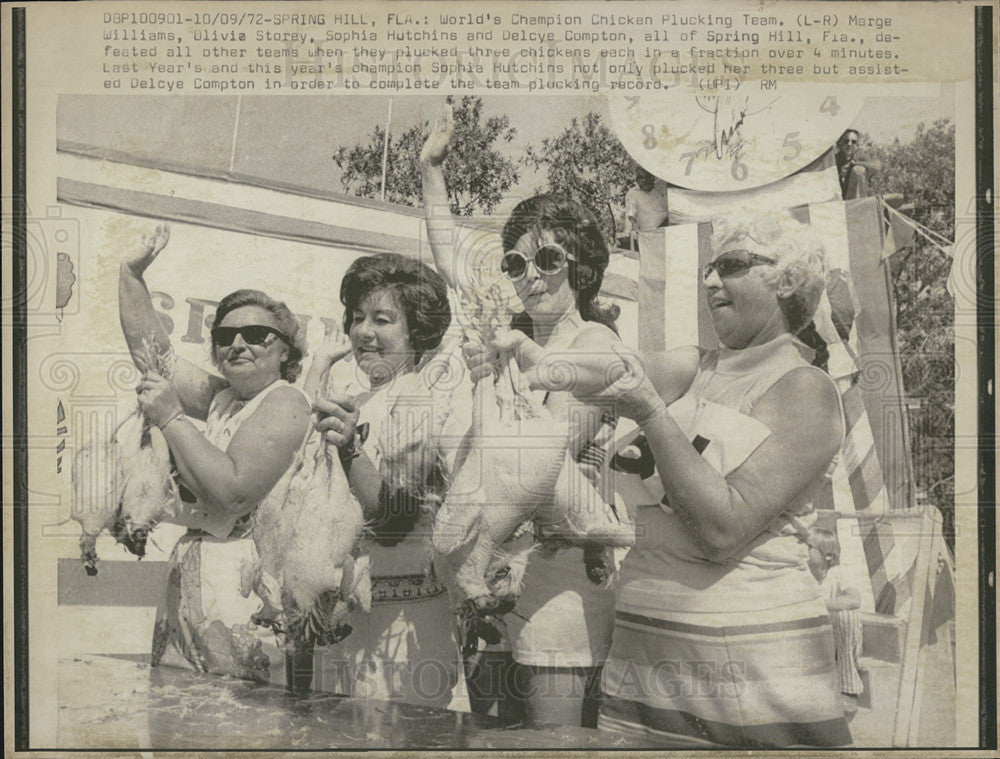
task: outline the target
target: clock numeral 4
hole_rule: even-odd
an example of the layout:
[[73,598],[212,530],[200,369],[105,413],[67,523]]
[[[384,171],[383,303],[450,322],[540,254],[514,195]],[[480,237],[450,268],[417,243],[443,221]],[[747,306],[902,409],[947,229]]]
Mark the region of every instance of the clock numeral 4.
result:
[[840,109],[839,105],[837,103],[836,97],[828,96],[824,100],[819,109],[821,113],[828,113],[832,116],[836,116]]
[[791,132],[786,134],[783,145],[786,148],[791,148],[794,152],[790,155],[785,154],[784,159],[787,160],[794,160],[801,152],[802,147],[800,142],[796,139],[800,133],[798,132]]

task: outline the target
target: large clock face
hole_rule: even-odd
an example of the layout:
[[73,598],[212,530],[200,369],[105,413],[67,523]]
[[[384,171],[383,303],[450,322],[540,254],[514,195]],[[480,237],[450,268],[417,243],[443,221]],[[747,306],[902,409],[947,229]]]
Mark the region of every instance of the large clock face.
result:
[[609,97],[612,128],[632,158],[653,174],[675,185],[703,191],[728,191],[751,188],[772,182],[798,171],[831,147],[846,128],[850,128],[863,103],[864,95],[851,86],[783,83],[776,90],[752,89],[758,83],[744,83],[738,91],[713,90],[702,93],[683,88]]

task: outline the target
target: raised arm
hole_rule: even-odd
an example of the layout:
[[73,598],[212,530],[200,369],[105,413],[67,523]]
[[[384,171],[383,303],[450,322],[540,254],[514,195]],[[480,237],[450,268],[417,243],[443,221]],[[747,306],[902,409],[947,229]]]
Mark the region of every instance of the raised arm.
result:
[[[175,356],[168,335],[154,309],[143,275],[145,271],[167,244],[169,237],[169,227],[161,224],[150,237],[144,239],[136,251],[128,253],[122,260],[119,279],[119,309],[121,326],[134,363],[143,373],[169,371],[185,414],[205,420],[212,398],[225,385],[225,381]],[[150,359],[157,360],[153,353],[160,357],[161,366],[149,366]]]
[[422,192],[428,238],[436,269],[450,288],[460,291],[465,285],[457,244],[457,226],[450,209],[450,202],[443,170],[443,166],[454,130],[454,118],[451,103],[448,101],[439,117],[431,123],[430,132],[421,152],[420,161],[422,181]]
[[206,504],[231,516],[241,516],[251,512],[275,485],[290,465],[307,432],[309,423],[309,406],[300,392],[290,387],[281,387],[271,390],[254,413],[239,426],[225,451],[210,443],[200,431],[179,412],[177,397],[172,384],[151,372],[139,385],[139,400],[147,419],[162,430],[184,483]]

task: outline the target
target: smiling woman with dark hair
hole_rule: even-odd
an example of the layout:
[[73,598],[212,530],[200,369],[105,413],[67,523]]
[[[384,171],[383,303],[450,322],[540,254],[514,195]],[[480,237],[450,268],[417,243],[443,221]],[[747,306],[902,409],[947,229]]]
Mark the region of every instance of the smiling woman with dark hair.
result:
[[[352,491],[361,504],[374,540],[367,548],[372,566],[372,611],[356,613],[347,619],[354,632],[335,646],[316,649],[313,689],[446,707],[460,672],[455,626],[444,586],[427,571],[426,541],[431,525],[431,507],[441,500],[449,466],[448,455],[438,443],[462,414],[453,395],[442,400],[430,385],[427,373],[452,320],[447,289],[442,277],[421,262],[391,252],[355,259],[342,279],[339,296],[345,308],[343,326],[348,342],[328,341],[317,350],[305,386],[316,395],[314,407],[320,414],[316,427],[339,449]],[[323,376],[333,365],[352,353],[358,374],[336,384],[336,393],[327,395]],[[458,422],[458,435],[463,434],[468,423]]]
[[340,286],[340,300],[345,307],[344,320],[344,335],[350,335],[356,312],[371,293],[382,290],[391,292],[397,304],[405,312],[409,346],[413,359],[418,362],[424,353],[438,347],[451,321],[451,312],[445,283],[434,271],[417,260],[393,253],[386,253],[357,259],[345,274]]
[[[281,641],[272,633],[249,622],[260,603],[240,594],[241,566],[256,556],[249,532],[252,516],[263,503],[282,503],[289,485],[294,457],[309,427],[309,405],[303,393],[289,384],[296,379],[305,346],[301,327],[286,305],[257,290],[239,290],[221,299],[211,330],[211,358],[222,377],[212,375],[174,355],[168,337],[154,309],[142,275],[170,239],[164,225],[137,251],[124,257],[119,276],[119,306],[122,329],[135,363],[144,373],[137,394],[146,422],[159,428],[166,439],[183,491],[194,496],[173,519],[189,528],[171,552],[167,587],[156,614],[151,664],[177,666],[248,679],[285,683],[285,658]],[[158,375],[145,364],[152,349],[173,369],[169,378]],[[204,431],[190,419],[204,421]]]
[[[553,419],[554,435],[566,434],[575,466],[605,504],[614,498],[602,476],[602,467],[615,432],[617,418],[602,407],[573,400],[562,379],[563,374],[604,376],[605,359],[620,342],[615,327],[618,307],[601,305],[598,297],[609,260],[608,248],[593,212],[572,199],[544,193],[519,202],[503,225],[499,269],[515,292],[522,308],[509,325],[495,328],[488,346],[472,336],[463,348],[474,382],[492,382],[497,355],[512,355],[535,400]],[[611,641],[613,597],[608,581],[613,561],[603,545],[593,541],[584,548],[554,541],[540,530],[537,536],[529,533],[510,546],[512,552],[527,553],[521,592],[514,610],[504,618],[511,652],[487,652],[498,673],[473,708],[496,701],[502,711],[526,708],[527,719],[534,724],[596,725],[599,674]],[[423,196],[431,247],[439,272],[457,292],[467,295],[477,289],[468,280],[466,251],[455,251],[454,221],[448,211],[448,194],[443,168],[455,128],[450,105],[432,125],[421,155]],[[479,684],[477,672],[486,670],[470,657],[468,684],[475,697]],[[509,692],[498,692],[516,679],[517,685]],[[489,612],[487,603],[477,613]]]

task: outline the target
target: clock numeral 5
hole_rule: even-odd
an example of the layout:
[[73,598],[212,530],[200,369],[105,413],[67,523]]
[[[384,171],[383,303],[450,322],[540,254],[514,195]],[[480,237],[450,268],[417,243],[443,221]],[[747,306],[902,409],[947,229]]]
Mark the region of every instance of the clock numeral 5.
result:
[[794,160],[801,152],[802,147],[800,142],[796,139],[800,134],[798,131],[787,133],[784,140],[783,147],[791,148],[795,151],[790,155],[785,154],[784,159],[787,160]]

